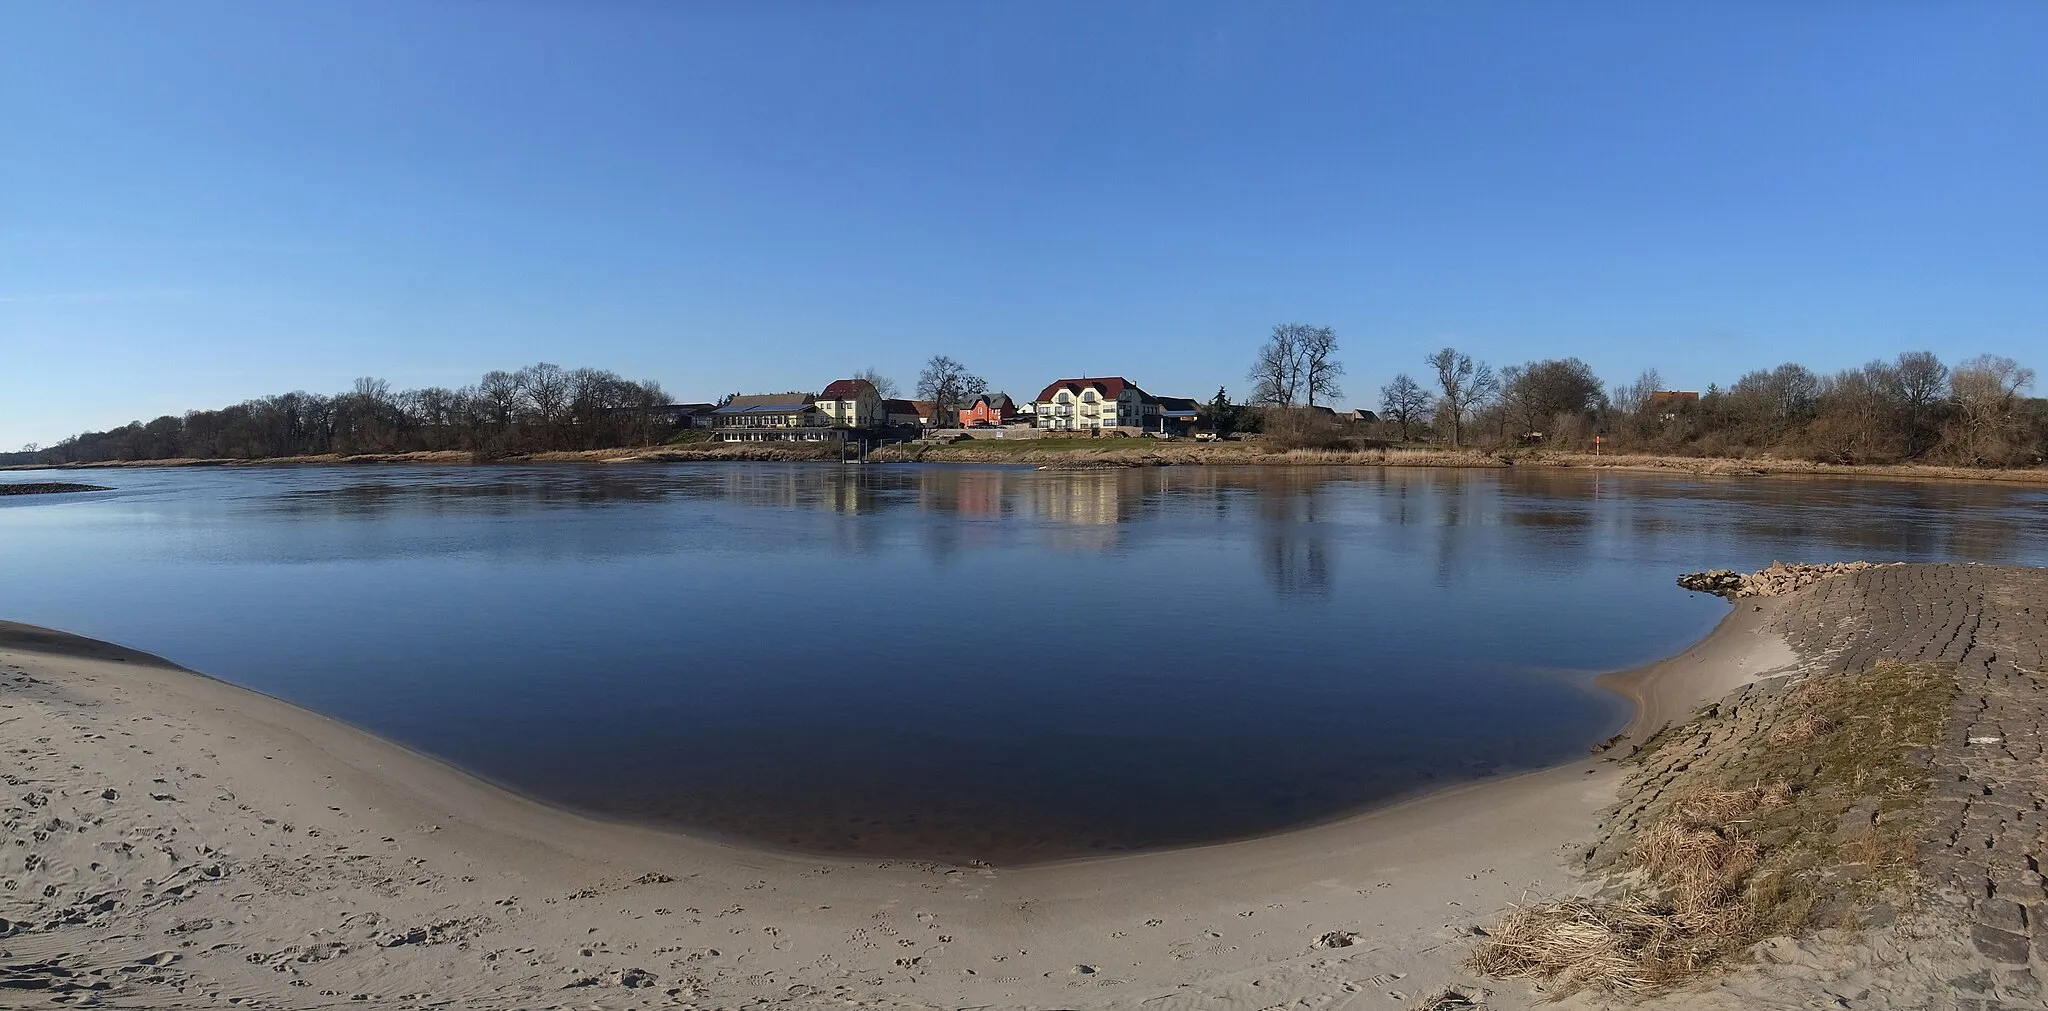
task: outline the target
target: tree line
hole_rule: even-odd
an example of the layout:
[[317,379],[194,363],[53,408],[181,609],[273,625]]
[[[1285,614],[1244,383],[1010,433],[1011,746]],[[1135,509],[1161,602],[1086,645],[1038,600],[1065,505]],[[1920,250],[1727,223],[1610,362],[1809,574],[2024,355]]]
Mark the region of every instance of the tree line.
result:
[[[1768,454],[1850,464],[1917,461],[1973,466],[2038,464],[2048,452],[2048,401],[2029,397],[2036,373],[2012,359],[1987,353],[1949,365],[1930,352],[1913,352],[1824,375],[1793,362],[1748,372],[1724,389],[1715,384],[1696,394],[1674,394],[1654,369],[1610,388],[1579,358],[1539,360],[1497,368],[1449,346],[1424,357],[1418,376],[1402,372],[1380,389],[1375,438],[1494,448],[1533,445],[1590,450],[1597,438],[1612,451],[1735,457]],[[296,391],[75,436],[49,448],[28,447],[7,462],[77,463],[193,458],[253,459],[308,455],[454,450],[489,456],[658,444],[674,435],[666,391],[656,382],[629,380],[605,370],[539,363],[514,371],[489,371],[474,385],[394,391],[383,379],[361,378],[347,391],[327,396]],[[1246,404],[1236,406],[1220,388],[1206,413],[1219,432],[1262,430],[1301,445],[1338,444],[1357,435],[1310,410],[1341,396],[1337,334],[1329,327],[1282,323],[1274,328],[1248,375],[1253,392]],[[986,382],[949,357],[934,356],[918,379],[917,396],[955,410],[986,389]],[[888,397],[896,385],[871,369],[863,373]]]
[[1401,373],[1380,390],[1381,418],[1405,440],[1416,437],[1492,447],[1535,444],[1580,449],[1592,448],[1595,438],[1614,450],[1664,454],[1739,457],[1767,454],[1849,465],[1917,461],[1973,466],[2008,466],[2038,463],[2048,449],[2048,402],[2028,397],[2036,373],[2008,357],[1986,354],[1948,365],[1932,352],[1910,352],[1825,375],[1793,362],[1745,373],[1728,386],[1687,392],[1669,390],[1656,370],[1646,370],[1629,383],[1608,388],[1586,363],[1576,358],[1541,360],[1495,369],[1450,347],[1426,357],[1423,381]]
[[[1987,353],[1949,365],[1932,352],[1917,351],[1824,375],[1793,362],[1745,373],[1727,387],[1686,392],[1669,390],[1655,369],[1610,388],[1579,358],[1543,359],[1498,368],[1448,346],[1424,357],[1417,375],[1401,372],[1379,390],[1377,435],[1402,441],[1422,440],[1486,448],[1538,445],[1587,450],[1598,444],[1624,452],[1737,457],[1766,454],[1849,464],[1917,461],[1972,466],[2007,466],[2039,463],[2048,452],[2048,400],[2029,398],[2036,373],[2010,358]],[[1252,392],[1245,405],[1232,405],[1224,389],[1211,401],[1209,414],[1220,429],[1263,430],[1301,445],[1341,442],[1346,433],[1328,421],[1316,432],[1315,407],[1341,396],[1337,335],[1329,327],[1290,323],[1274,326],[1247,375]]]
[[249,459],[308,455],[457,450],[488,457],[544,451],[594,449],[656,444],[673,434],[665,406],[670,399],[657,382],[628,380],[610,371],[540,363],[513,371],[489,371],[475,384],[456,389],[432,387],[394,392],[384,379],[361,378],[347,392],[325,395],[297,391],[259,398],[216,410],[200,410],[73,436],[51,447],[33,449],[36,463],[75,463],[186,458]]

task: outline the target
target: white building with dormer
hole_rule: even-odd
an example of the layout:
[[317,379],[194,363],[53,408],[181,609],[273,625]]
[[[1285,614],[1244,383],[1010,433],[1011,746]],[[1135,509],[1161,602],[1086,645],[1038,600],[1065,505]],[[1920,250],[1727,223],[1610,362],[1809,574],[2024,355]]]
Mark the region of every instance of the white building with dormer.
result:
[[1031,412],[1034,427],[1047,430],[1074,431],[1096,431],[1126,428],[1143,431],[1158,412],[1157,402],[1136,385],[1121,377],[1063,379],[1048,385],[1032,403]]

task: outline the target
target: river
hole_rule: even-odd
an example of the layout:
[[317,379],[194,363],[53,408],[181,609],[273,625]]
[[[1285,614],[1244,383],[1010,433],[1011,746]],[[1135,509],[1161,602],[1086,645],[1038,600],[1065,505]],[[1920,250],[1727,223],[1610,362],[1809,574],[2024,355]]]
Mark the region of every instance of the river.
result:
[[[123,643],[348,721],[560,806],[761,845],[821,852],[1011,863],[1242,837],[1333,818],[1410,792],[1560,762],[1617,730],[1627,711],[1590,676],[1672,654],[1709,631],[1728,605],[1675,587],[1681,570],[1851,559],[2048,563],[2048,489],[1988,484],[1698,477],[1545,470],[1189,468],[1070,472],[988,467],[717,464],[692,465],[110,469],[91,473],[108,493],[0,498],[0,616]],[[4,481],[76,477],[18,471]]]

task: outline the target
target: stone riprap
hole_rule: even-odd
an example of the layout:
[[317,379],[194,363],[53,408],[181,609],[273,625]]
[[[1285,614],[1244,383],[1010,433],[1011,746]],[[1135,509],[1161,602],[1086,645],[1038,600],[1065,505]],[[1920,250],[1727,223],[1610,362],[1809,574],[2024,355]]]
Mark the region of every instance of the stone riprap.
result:
[[[2048,1006],[2048,768],[2048,570],[1955,564],[1855,566],[1800,584],[1777,600],[1740,605],[1768,609],[1766,629],[1786,639],[1799,663],[1738,691],[1646,747],[1586,860],[1594,872],[1620,873],[1627,845],[1670,799],[1679,776],[1701,764],[1740,762],[1725,742],[1768,734],[1787,697],[1807,679],[1855,677],[1888,664],[1916,665],[1956,678],[1953,699],[1940,738],[1908,757],[1929,779],[1923,806],[1904,815],[1914,820],[1913,874],[1895,894],[1850,905],[1858,868],[1831,868],[1844,886],[1823,920],[1839,924],[1812,937],[1773,939],[1758,946],[1754,963],[1697,989],[1651,1002],[1657,1006],[1732,1007],[1950,1008],[1969,1011]],[[1876,820],[1875,811],[1842,822]]]
[[1758,572],[1750,573],[1721,569],[1682,574],[1677,581],[1682,588],[1722,596],[1732,600],[1748,597],[1780,596],[1833,577],[1879,567],[1880,563],[1860,561],[1824,564],[1794,564],[1774,561],[1771,566]]

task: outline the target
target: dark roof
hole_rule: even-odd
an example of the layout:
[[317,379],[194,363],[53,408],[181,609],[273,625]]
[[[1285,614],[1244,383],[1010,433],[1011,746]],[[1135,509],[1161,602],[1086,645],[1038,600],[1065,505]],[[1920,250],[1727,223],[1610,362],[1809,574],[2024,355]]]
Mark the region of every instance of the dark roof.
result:
[[1200,407],[1199,403],[1191,398],[1169,397],[1158,397],[1154,399],[1164,413],[1194,413],[1199,411]]
[[685,403],[666,405],[665,409],[674,413],[697,414],[708,413],[716,409],[716,405],[709,403]]
[[750,413],[789,413],[813,408],[816,397],[802,392],[787,392],[785,393],[736,396],[725,405],[718,407],[715,413],[728,415]]
[[871,392],[875,391],[874,383],[866,379],[855,378],[835,380],[824,388],[817,399],[822,400],[847,400],[858,399],[864,391]]
[[1057,380],[1045,388],[1034,402],[1050,402],[1058,391],[1064,389],[1077,395],[1086,389],[1093,388],[1109,399],[1117,399],[1126,387],[1135,390],[1143,397],[1145,393],[1133,383],[1121,377],[1090,377]]
[[997,393],[993,394],[983,393],[967,404],[967,409],[971,410],[975,405],[985,401],[989,403],[991,407],[998,410],[1014,407],[1014,402],[1004,393]]
[[899,399],[888,399],[883,402],[885,413],[898,414],[915,414],[921,417],[933,414],[936,406],[934,401],[919,401]]

